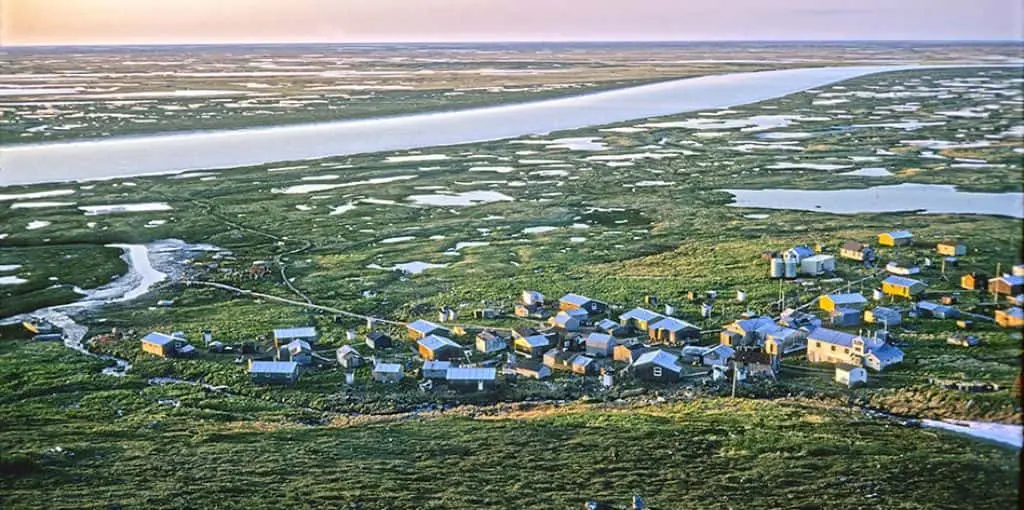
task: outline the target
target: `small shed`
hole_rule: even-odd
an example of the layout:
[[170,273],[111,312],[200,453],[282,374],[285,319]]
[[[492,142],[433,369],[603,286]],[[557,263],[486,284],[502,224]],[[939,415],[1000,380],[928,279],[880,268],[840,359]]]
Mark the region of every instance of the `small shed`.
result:
[[296,339],[284,346],[290,361],[294,361],[302,365],[308,365],[312,363],[312,350],[311,345],[306,340]]
[[524,305],[529,306],[533,305],[538,306],[543,306],[545,299],[544,295],[539,292],[535,291],[528,290],[524,290],[521,294],[521,303]]
[[638,307],[619,315],[619,320],[621,325],[627,327],[631,327],[639,331],[647,331],[652,324],[665,318],[665,316],[647,309]]
[[389,349],[392,345],[392,341],[391,337],[384,333],[379,331],[372,331],[366,335],[365,342],[370,349],[377,350]]
[[961,287],[967,290],[985,290],[988,286],[988,277],[984,273],[976,272],[972,272],[962,276],[960,282]]
[[617,341],[610,335],[595,332],[588,335],[585,341],[585,348],[587,355],[598,357],[609,357],[613,355],[613,351]]
[[818,302],[821,310],[831,312],[838,308],[848,308],[860,310],[864,309],[868,301],[861,293],[842,293],[840,294],[827,294],[820,297]]
[[555,349],[550,349],[543,354],[543,364],[553,369],[559,369],[568,370],[572,368],[572,361],[576,354],[559,348],[553,348]]
[[633,364],[632,369],[634,376],[638,379],[646,381],[665,382],[677,382],[682,374],[682,367],[679,363],[679,356],[663,350],[659,349],[642,354]]
[[596,373],[597,369],[597,364],[594,359],[584,355],[579,354],[571,359],[571,368],[572,372],[581,375],[591,375]]
[[835,271],[835,257],[831,255],[820,254],[805,258],[800,261],[800,272],[805,275],[812,276],[819,276],[826,273],[831,273]]
[[631,364],[640,356],[649,350],[647,347],[638,342],[617,344],[613,349],[613,359],[616,361]]
[[912,298],[917,296],[924,292],[927,287],[926,283],[914,279],[898,276],[889,276],[882,281],[882,290],[886,295],[902,297],[908,298]]
[[735,354],[735,349],[730,346],[722,344],[720,344],[705,352],[701,358],[701,364],[705,366],[725,366],[729,364]]
[[831,312],[829,317],[831,325],[838,327],[852,327],[860,325],[861,321],[861,312],[858,310],[850,308],[837,308]]
[[166,358],[174,355],[177,339],[165,334],[157,332],[151,332],[141,339],[141,347],[143,351],[157,356]]
[[507,348],[508,344],[506,340],[495,332],[490,330],[484,330],[477,334],[475,345],[477,351],[487,354],[490,354],[503,351]]
[[579,331],[582,324],[581,320],[577,317],[570,314],[565,311],[561,311],[553,317],[550,321],[551,326],[560,328],[566,331]]
[[920,301],[913,306],[921,316],[939,319],[957,318],[959,315],[958,311],[954,308],[946,305],[943,305],[928,301]]
[[880,234],[878,237],[878,241],[880,245],[893,247],[902,246],[907,246],[913,244],[913,236],[910,231],[903,230],[898,231],[894,231]]
[[884,307],[876,307],[875,309],[864,311],[864,318],[865,322],[876,324],[882,324],[888,327],[892,327],[901,324],[902,318],[900,311],[894,308]]
[[978,337],[971,335],[966,335],[958,333],[954,333],[947,338],[947,344],[956,346],[967,347],[973,347],[979,345],[980,341]]
[[620,337],[628,335],[628,329],[612,319],[605,318],[596,324],[596,328],[603,333],[618,337]]
[[835,374],[834,378],[835,382],[851,387],[857,384],[862,384],[867,382],[867,372],[864,367],[848,364],[837,364],[835,370]]
[[921,273],[921,268],[916,265],[905,265],[895,261],[892,261],[885,265],[885,270],[890,273],[895,275],[908,276],[915,275]]
[[291,361],[254,361],[250,360],[248,369],[251,381],[256,384],[292,384],[297,381],[299,373],[299,367],[298,363]]
[[402,365],[395,363],[378,363],[374,365],[372,372],[372,376],[375,381],[385,383],[396,383],[402,380],[404,376]]
[[539,357],[549,348],[551,344],[547,336],[535,332],[535,333],[528,336],[519,336],[514,339],[514,350],[529,357]]
[[936,249],[937,253],[947,256],[957,257],[962,256],[967,254],[967,247],[965,244],[955,241],[942,241],[937,244]]
[[1015,296],[1024,293],[1024,276],[1008,275],[1004,275],[997,278],[988,280],[988,291],[994,294],[1004,296]]
[[840,247],[840,257],[847,259],[865,262],[869,262],[875,260],[875,253],[873,247],[854,241],[847,241]]
[[336,354],[339,365],[345,368],[354,368],[362,366],[364,360],[360,353],[351,345],[346,345],[337,349]]
[[462,346],[446,337],[432,334],[422,339],[417,342],[418,350],[419,355],[425,360],[460,360],[465,356]]
[[421,374],[424,379],[445,379],[448,371],[454,365],[449,361],[428,361],[423,364],[421,371]]

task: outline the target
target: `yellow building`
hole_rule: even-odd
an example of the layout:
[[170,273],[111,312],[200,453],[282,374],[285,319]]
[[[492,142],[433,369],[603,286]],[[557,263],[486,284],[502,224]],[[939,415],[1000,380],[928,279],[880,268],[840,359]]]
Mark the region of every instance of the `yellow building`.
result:
[[967,245],[954,241],[944,241],[939,243],[938,242],[936,249],[939,254],[949,256],[962,256],[967,254]]
[[141,341],[141,346],[143,351],[164,358],[172,356],[175,351],[175,338],[161,333],[154,332],[145,336]]
[[894,231],[885,233],[879,234],[878,239],[879,244],[883,246],[888,246],[892,247],[912,245],[913,241],[913,235],[908,231]]
[[1019,328],[1024,327],[1024,310],[1015,306],[1008,311],[1000,310],[995,311],[995,320],[998,325],[1005,328]]
[[926,289],[927,285],[920,281],[909,278],[894,276],[890,276],[883,280],[882,285],[882,291],[887,295],[900,297],[911,298],[920,294]]
[[867,303],[867,299],[859,293],[851,293],[847,294],[830,294],[824,295],[819,298],[819,308],[825,311],[831,312],[838,308],[848,308],[852,309],[863,310]]

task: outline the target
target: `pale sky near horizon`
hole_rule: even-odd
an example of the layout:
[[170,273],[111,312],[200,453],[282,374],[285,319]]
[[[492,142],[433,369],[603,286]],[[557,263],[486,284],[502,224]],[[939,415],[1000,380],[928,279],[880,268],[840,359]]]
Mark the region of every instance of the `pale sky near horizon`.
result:
[[280,42],[603,40],[1021,40],[1024,23],[1021,0],[721,0],[709,1],[673,0],[0,0],[0,44],[82,44]]

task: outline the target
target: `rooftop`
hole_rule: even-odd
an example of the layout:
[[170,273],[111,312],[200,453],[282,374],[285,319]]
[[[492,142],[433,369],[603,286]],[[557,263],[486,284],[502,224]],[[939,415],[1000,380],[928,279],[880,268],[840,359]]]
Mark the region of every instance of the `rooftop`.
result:
[[294,327],[292,328],[282,328],[273,330],[274,337],[280,340],[300,338],[312,338],[317,336],[316,327]]
[[650,327],[658,330],[677,331],[681,331],[685,329],[699,329],[694,325],[673,317],[667,317],[654,323]]
[[598,333],[594,332],[589,334],[586,339],[587,345],[593,345],[606,346],[613,340],[612,336],[606,334]]
[[387,363],[378,363],[373,367],[373,372],[378,373],[401,373],[403,370],[401,364]]
[[855,335],[825,328],[817,328],[808,335],[808,341],[817,341],[849,348],[852,347],[854,339],[859,338]]
[[572,304],[579,306],[582,306],[594,300],[583,296],[571,293],[560,298],[560,301]]
[[895,239],[902,238],[913,238],[911,232],[903,230],[888,232],[888,234]]
[[522,338],[523,343],[524,342],[532,348],[543,347],[549,345],[549,342],[547,336],[537,334],[528,336]]
[[289,375],[297,371],[298,367],[298,363],[294,362],[276,361],[253,361],[250,366],[249,372],[252,373],[275,374],[287,374]]
[[446,346],[453,347],[461,349],[462,347],[457,343],[446,337],[435,335],[430,335],[418,341],[418,344],[432,351],[439,349]]
[[644,308],[640,308],[638,307],[624,313],[619,316],[619,320],[639,320],[649,322],[655,319],[665,318],[665,316]]
[[440,325],[421,319],[408,324],[408,329],[424,334],[428,334],[438,329],[443,329]]
[[834,303],[838,305],[845,304],[866,303],[867,299],[860,293],[846,293],[842,294],[831,294],[827,295],[832,301]]
[[908,287],[919,284],[923,284],[925,283],[918,280],[899,276],[889,276],[883,280],[883,283],[887,283],[891,285],[896,285],[901,286]]
[[645,353],[635,360],[634,365],[653,364],[666,368],[675,372],[679,372],[683,369],[678,365],[678,356],[660,349]]
[[152,332],[143,337],[142,341],[153,344],[162,346],[170,344],[176,339],[168,335],[162,333],[156,332]]
[[476,368],[455,367],[447,369],[446,379],[449,381],[492,381],[496,379],[497,371],[495,368]]

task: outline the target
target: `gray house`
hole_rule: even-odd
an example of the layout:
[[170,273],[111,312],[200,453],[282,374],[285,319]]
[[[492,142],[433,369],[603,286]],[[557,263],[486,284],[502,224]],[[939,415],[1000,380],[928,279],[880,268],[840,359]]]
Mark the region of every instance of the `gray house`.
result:
[[449,361],[426,361],[422,367],[421,374],[424,379],[445,379],[448,371],[454,365]]
[[317,332],[315,327],[294,327],[292,328],[282,328],[273,330],[274,340],[280,345],[284,345],[296,340],[301,340],[310,343],[315,343],[317,339]]
[[497,380],[497,370],[494,368],[451,367],[447,372],[446,379],[449,385],[467,389],[474,388],[480,391],[485,389],[495,387]]
[[339,365],[346,368],[355,368],[361,366],[363,363],[363,359],[360,353],[355,348],[350,345],[346,345],[337,349],[336,355]]
[[299,367],[298,363],[290,361],[249,361],[249,374],[253,383],[258,384],[293,384],[297,381],[299,374]]
[[613,355],[614,348],[617,342],[611,335],[595,332],[588,335],[585,342],[586,346],[586,353],[591,356],[604,357],[609,357]]
[[375,381],[387,383],[396,383],[402,380],[404,376],[402,365],[391,363],[378,363],[373,367],[372,375]]
[[286,345],[285,349],[291,361],[294,361],[302,365],[308,365],[312,363],[312,349],[309,343],[304,340],[296,339]]
[[640,356],[632,365],[632,369],[634,376],[640,380],[662,382],[675,382],[679,380],[683,370],[677,355],[658,349],[646,353]]

